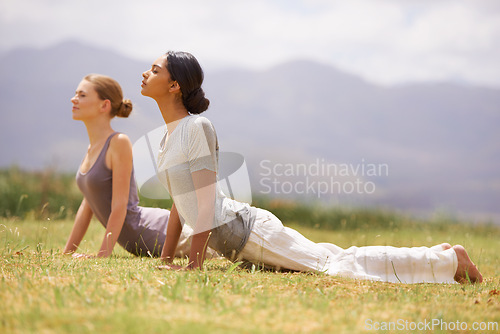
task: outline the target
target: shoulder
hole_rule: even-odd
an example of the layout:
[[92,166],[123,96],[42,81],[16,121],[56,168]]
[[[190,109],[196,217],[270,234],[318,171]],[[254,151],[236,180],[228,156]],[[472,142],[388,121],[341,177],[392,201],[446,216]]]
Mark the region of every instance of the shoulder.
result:
[[120,133],[118,133],[112,137],[110,142],[110,146],[121,147],[131,147],[131,142],[129,138],[126,134]]
[[213,128],[213,125],[209,119],[205,117],[196,115],[189,116],[189,119],[187,120],[187,124],[188,128],[198,127],[202,127],[204,128],[209,127]]
[[109,150],[113,154],[127,154],[125,155],[131,154],[132,150],[132,145],[130,140],[128,136],[122,133],[118,133],[111,138],[108,151]]
[[215,129],[213,125],[210,120],[205,117],[196,115],[191,115],[186,121],[183,125],[183,131],[186,138],[192,138],[200,136],[204,134],[206,136],[215,137],[216,135]]
[[208,118],[202,116],[194,115],[195,116],[190,116],[190,120],[189,118],[186,125],[188,132],[189,133],[199,133],[203,132],[206,134],[212,133],[215,134],[215,128],[212,123]]

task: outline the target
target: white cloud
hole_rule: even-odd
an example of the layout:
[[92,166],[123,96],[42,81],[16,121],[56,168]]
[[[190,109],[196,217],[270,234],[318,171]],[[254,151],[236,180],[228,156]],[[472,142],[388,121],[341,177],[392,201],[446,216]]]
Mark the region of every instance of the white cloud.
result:
[[133,57],[149,62],[168,49],[187,50],[195,54],[206,67],[212,68],[230,65],[265,68],[293,58],[309,58],[332,64],[345,70],[357,73],[370,80],[388,84],[418,80],[458,80],[500,87],[500,67],[496,64],[500,55],[500,6],[497,0],[435,0],[431,1],[401,0],[352,0],[348,1],[318,0],[269,1],[257,0],[250,2],[223,0],[206,1],[194,0],[188,2],[152,0],[140,1],[110,1],[90,0],[79,2],[55,0],[5,0],[0,3],[0,48],[7,49],[22,45],[46,46],[72,37],[97,45],[112,48]]

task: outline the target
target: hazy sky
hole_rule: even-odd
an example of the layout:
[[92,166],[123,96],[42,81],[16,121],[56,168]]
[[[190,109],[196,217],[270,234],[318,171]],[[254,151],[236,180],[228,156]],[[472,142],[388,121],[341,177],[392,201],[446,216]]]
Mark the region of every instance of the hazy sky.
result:
[[223,0],[192,0],[184,1],[150,0],[133,1],[123,0],[0,0],[0,52],[20,46],[46,47],[67,39],[77,39],[90,44],[113,49],[128,56],[150,62],[167,50],[185,50],[193,53],[207,70],[228,66],[238,66],[263,69],[290,59],[306,58],[330,64],[346,71],[356,73],[371,81],[387,84],[420,80],[451,80],[500,87],[500,0],[259,0],[245,1]]

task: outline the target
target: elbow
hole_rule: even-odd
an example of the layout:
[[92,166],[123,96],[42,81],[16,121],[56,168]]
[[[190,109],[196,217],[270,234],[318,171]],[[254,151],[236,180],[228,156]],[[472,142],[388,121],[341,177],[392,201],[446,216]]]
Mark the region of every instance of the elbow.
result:
[[128,203],[126,202],[120,202],[118,203],[113,203],[111,209],[111,214],[117,214],[126,215],[128,207]]
[[214,206],[212,205],[205,205],[207,206],[202,206],[198,207],[198,215],[199,215],[198,219],[201,218],[205,220],[207,219],[214,218],[214,212],[215,214]]

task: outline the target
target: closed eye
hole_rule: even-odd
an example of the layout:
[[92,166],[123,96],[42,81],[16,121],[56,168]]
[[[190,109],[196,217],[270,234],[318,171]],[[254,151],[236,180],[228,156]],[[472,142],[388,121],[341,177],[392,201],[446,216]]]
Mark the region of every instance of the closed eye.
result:
[[161,66],[160,66],[156,64],[154,64],[153,66],[152,64],[151,72],[156,74],[160,71],[158,70],[161,69]]
[[76,95],[80,97],[84,97],[87,95],[82,91],[76,91],[75,94]]

